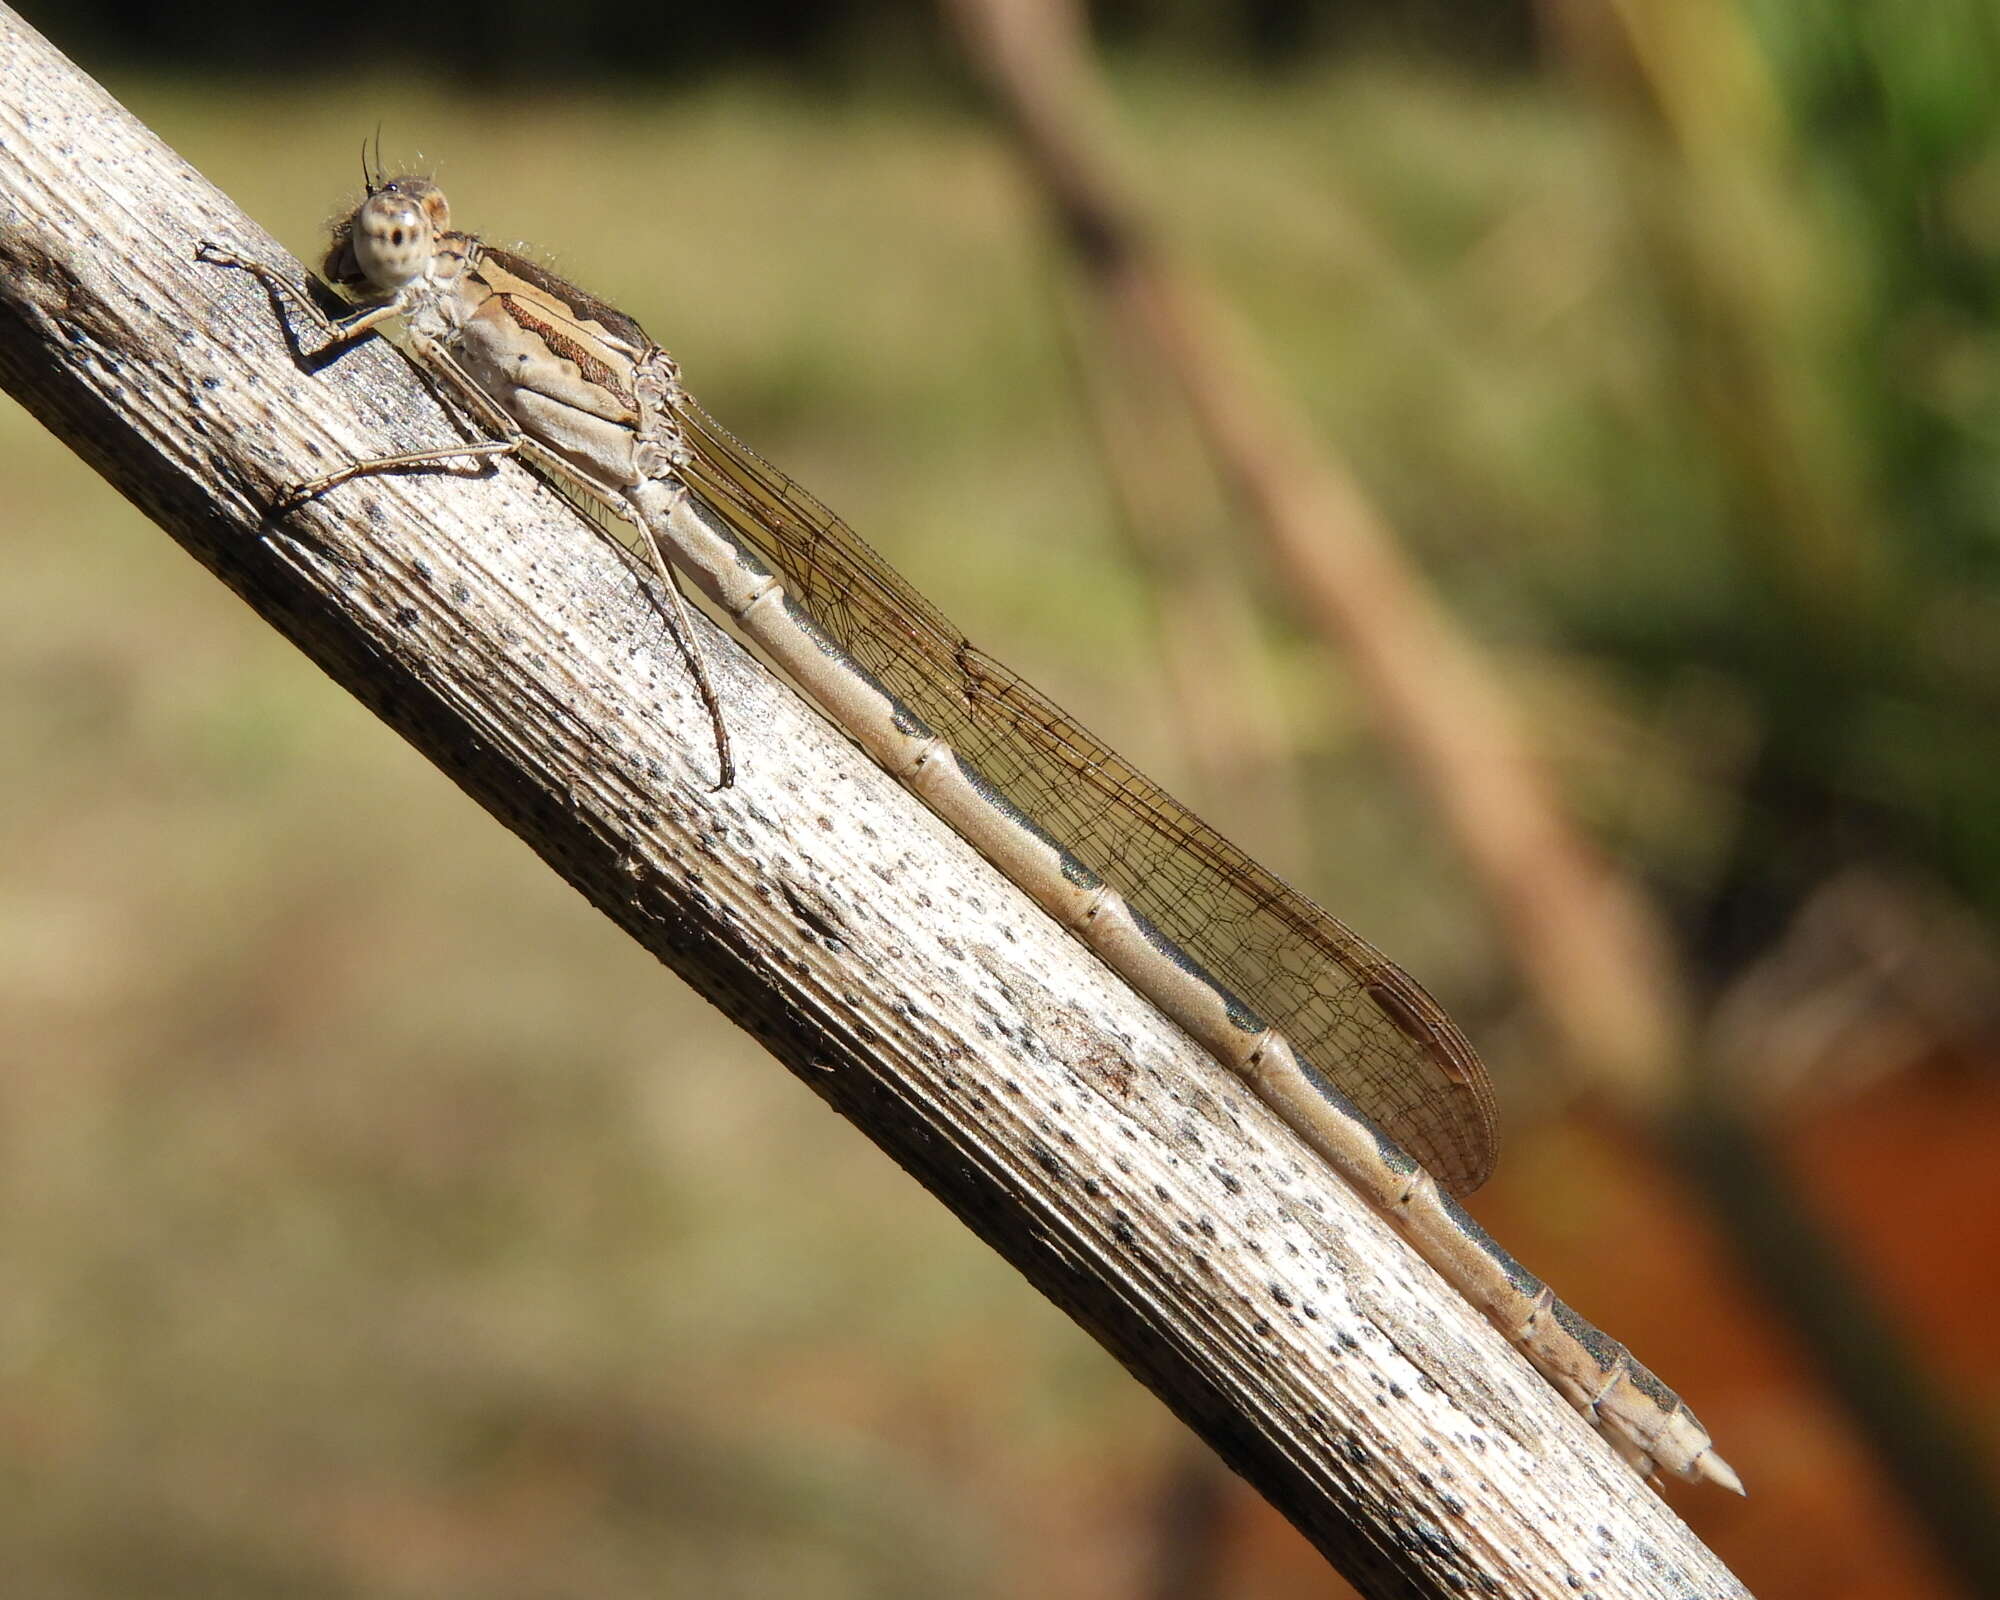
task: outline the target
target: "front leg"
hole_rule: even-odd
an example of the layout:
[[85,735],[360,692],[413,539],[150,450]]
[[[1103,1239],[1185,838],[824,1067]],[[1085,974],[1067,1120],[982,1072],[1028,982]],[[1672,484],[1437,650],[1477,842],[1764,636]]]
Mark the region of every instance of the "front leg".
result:
[[[339,319],[330,318],[309,295],[299,293],[278,270],[203,240],[196,249],[196,259],[205,263],[245,271],[261,284],[272,299],[289,349],[305,370],[317,371],[350,345],[404,310],[400,296]],[[502,413],[499,418],[501,438],[361,460],[298,484],[280,495],[271,514],[283,516],[341,484],[358,477],[469,459],[485,462],[517,453],[522,445],[520,433]],[[283,306],[288,299],[302,306],[327,336],[326,342],[310,354],[302,348]],[[485,420],[494,421],[490,405]]]
[[[279,271],[265,263],[247,258],[205,240],[198,244],[194,258],[202,263],[244,271],[257,280],[271,298],[289,349],[302,369],[315,373],[347,347],[401,310],[398,300],[365,308],[340,319],[331,318],[310,294],[294,287]],[[325,342],[311,352],[304,349],[285,309],[287,300],[301,307],[325,336]]]

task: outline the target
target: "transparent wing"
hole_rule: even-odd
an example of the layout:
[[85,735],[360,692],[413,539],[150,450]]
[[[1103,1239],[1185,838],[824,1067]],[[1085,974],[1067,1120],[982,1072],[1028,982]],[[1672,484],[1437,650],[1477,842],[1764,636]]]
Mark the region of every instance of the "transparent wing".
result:
[[1467,1193],[1487,1177],[1496,1153],[1497,1128],[1490,1080],[1475,1051],[1438,1004],[1409,976],[1336,919],[1253,861],[1023,681],[975,647],[832,513],[688,401],[678,414],[696,458],[684,471],[689,483],[785,580],[791,595],[835,641],[947,740],[1019,809],[1107,881],[1267,1022],[1453,1192]]

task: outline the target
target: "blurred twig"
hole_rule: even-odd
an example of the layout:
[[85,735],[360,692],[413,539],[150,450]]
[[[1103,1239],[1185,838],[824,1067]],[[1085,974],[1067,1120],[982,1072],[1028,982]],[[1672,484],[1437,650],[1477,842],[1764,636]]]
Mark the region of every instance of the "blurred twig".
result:
[[951,8],[1082,262],[1114,317],[1132,325],[1155,347],[1185,393],[1223,469],[1253,511],[1274,563],[1308,615],[1342,651],[1388,738],[1398,745],[1465,854],[1507,934],[1508,944],[1568,1063],[1645,1118],[1657,1117],[1671,1101],[1685,1041],[1685,1013],[1669,941],[1648,908],[1569,824],[1490,667],[1448,617],[1352,476],[1317,442],[1259,364],[1226,306],[1168,254],[1111,155],[1110,115],[1069,0],[952,0]]

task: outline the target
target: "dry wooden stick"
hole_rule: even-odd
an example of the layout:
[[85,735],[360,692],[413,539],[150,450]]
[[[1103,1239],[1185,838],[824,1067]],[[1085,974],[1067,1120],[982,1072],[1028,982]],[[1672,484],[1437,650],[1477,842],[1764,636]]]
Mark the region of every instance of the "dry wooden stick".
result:
[[267,513],[291,484],[353,457],[449,441],[446,417],[401,359],[377,343],[310,371],[274,335],[281,311],[253,281],[194,261],[204,238],[280,263],[280,248],[10,12],[0,17],[0,382],[172,535],[636,939],[752,1032],[1125,1362],[1370,1594],[1735,1595],[1742,1590],[1519,1358],[1222,1071],[718,632],[706,641],[742,756],[737,787],[715,792],[704,717],[639,571],[522,470],[365,480],[276,521]]

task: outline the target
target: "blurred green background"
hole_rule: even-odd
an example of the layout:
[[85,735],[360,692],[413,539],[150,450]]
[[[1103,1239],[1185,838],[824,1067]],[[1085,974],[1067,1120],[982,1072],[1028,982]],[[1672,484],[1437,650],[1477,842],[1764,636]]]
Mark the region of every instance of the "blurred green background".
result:
[[[0,1214],[0,1556],[9,1596],[1147,1595],[1194,1494],[1218,1593],[1328,1593],[1314,1554],[1201,1456],[1157,1404],[821,1104],[623,939],[7,401],[0,404],[6,583],[0,586]],[[1431,4],[1381,8],[1119,6],[1102,18],[1134,160],[1181,246],[1247,314],[1306,407],[1500,666],[1579,818],[1668,908],[1742,1098],[1758,1106],[1992,1460],[1999,1435],[1994,924],[2000,901],[2000,97],[2000,4],[1637,3],[1656,71],[1639,88],[1596,66],[1587,7]],[[1479,1213],[1511,1247],[1687,1394],[1752,1487],[1748,1504],[1674,1499],[1761,1595],[1948,1593],[1942,1572],[1673,1183],[1549,1074],[1485,910],[1332,661],[1236,541],[1295,797],[1295,827],[1206,775],[1163,688],[1153,611],[1076,384],[1087,316],[1027,186],[927,10],[770,8],[689,36],[609,5],[568,8],[558,48],[538,7],[375,16],[164,10],[136,34],[106,7],[28,17],[304,259],[357,183],[360,139],[444,182],[461,225],[536,253],[642,320],[717,416],[841,512],[965,628],[1421,976],[1485,1047],[1510,1108],[1508,1153]]]

